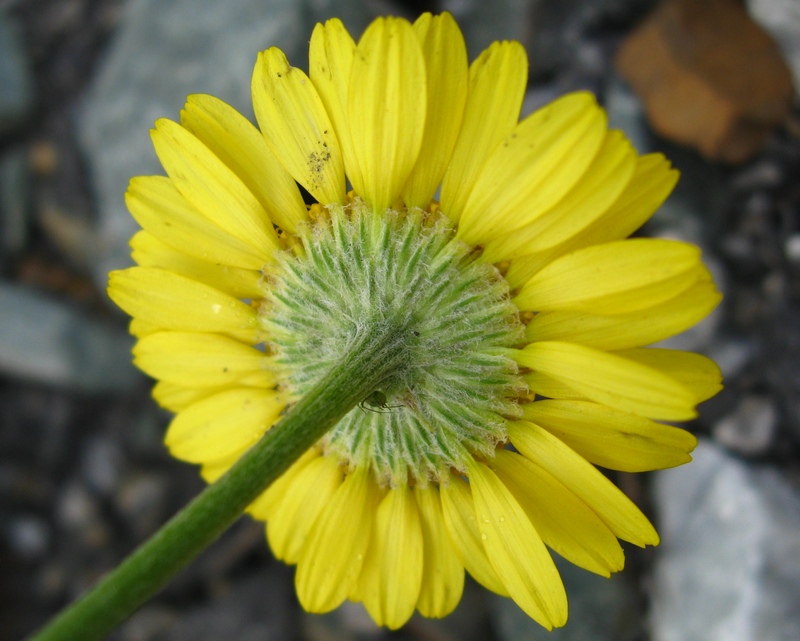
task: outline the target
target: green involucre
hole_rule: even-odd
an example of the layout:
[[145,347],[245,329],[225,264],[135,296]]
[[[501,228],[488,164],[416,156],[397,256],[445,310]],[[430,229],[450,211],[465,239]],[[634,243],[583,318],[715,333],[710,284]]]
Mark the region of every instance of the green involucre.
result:
[[457,239],[444,217],[417,210],[376,214],[358,200],[350,206],[329,206],[325,214],[301,231],[302,252],[282,255],[277,273],[268,284],[260,320],[274,354],[272,363],[290,396],[300,398],[332,367],[336,365],[360,337],[378,327],[392,327],[403,347],[402,364],[325,436],[323,447],[354,466],[371,466],[379,482],[394,485],[410,477],[420,484],[446,475],[451,468],[465,470],[465,463],[472,455],[491,456],[498,443],[506,440],[505,418],[520,416],[516,400],[527,389],[505,349],[523,341],[523,330],[504,279],[493,266],[479,263],[471,248]]

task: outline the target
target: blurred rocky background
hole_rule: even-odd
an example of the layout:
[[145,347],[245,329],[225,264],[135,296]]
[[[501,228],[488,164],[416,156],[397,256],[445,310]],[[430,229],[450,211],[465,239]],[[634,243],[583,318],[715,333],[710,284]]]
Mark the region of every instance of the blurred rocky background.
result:
[[549,634],[527,619],[510,601],[492,596],[469,582],[460,608],[442,622],[416,618],[395,634],[375,628],[359,606],[350,604],[325,617],[303,614],[292,591],[292,570],[271,559],[260,526],[245,518],[111,637],[117,641],[340,641],[393,639],[429,641],[797,641],[800,637],[800,152],[800,0],[445,0],[437,2],[377,0],[0,0],[0,641],[19,640],[114,565],[203,487],[193,468],[168,458],[160,441],[169,417],[149,400],[149,383],[131,365],[126,321],[104,294],[107,270],[129,265],[127,242],[135,228],[121,198],[131,175],[160,172],[147,132],[157,117],[176,117],[188,93],[211,92],[249,114],[249,79],[256,51],[277,44],[295,64],[305,66],[308,37],[315,22],[338,14],[356,35],[376,14],[393,13],[413,18],[424,10],[451,10],[467,35],[471,57],[496,38],[522,40],[532,60],[526,112],[571,89],[590,89],[608,109],[611,124],[626,131],[640,152],[665,151],[682,173],[680,187],[642,233],[688,240],[700,244],[726,297],[720,309],[698,327],[669,343],[711,355],[725,371],[726,391],[703,406],[700,418],[688,427],[702,439],[691,466],[647,475],[615,475],[615,480],[655,519],[664,538],[660,548],[628,551],[628,568],[610,581],[564,566],[572,613],[567,627]]

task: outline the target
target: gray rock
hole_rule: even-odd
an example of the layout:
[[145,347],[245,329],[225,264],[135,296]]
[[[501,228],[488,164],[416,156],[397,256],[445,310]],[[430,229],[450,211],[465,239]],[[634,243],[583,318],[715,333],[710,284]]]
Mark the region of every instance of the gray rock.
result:
[[6,259],[15,256],[24,248],[28,235],[29,215],[31,192],[27,158],[23,149],[15,148],[5,153],[0,159],[0,258]]
[[10,520],[6,527],[6,539],[11,549],[25,559],[33,559],[43,557],[47,549],[50,538],[50,532],[44,520],[39,517],[31,515],[23,515]]
[[739,169],[731,176],[730,187],[735,192],[741,192],[745,193],[754,191],[780,188],[781,184],[785,182],[786,178],[784,170],[780,163],[772,156],[765,155],[756,159]]
[[[603,41],[603,33],[607,34],[621,24],[628,24],[636,20],[655,4],[655,0],[531,0],[526,3],[513,1],[503,3],[514,7],[507,17],[492,16],[492,12],[502,3],[465,2],[453,0],[452,5],[484,5],[484,24],[508,24],[498,37],[520,39],[526,46],[529,53],[532,78],[534,82],[554,76],[576,74],[584,76],[603,71],[608,62]],[[520,5],[528,5],[527,11],[521,12]]]
[[727,203],[727,188],[725,175],[720,168],[709,163],[692,151],[664,143],[658,148],[651,150],[663,152],[680,174],[680,178],[673,192],[645,226],[646,235],[668,235],[701,245],[707,240],[714,239],[716,231],[724,222]]
[[800,4],[795,0],[747,0],[746,5],[751,16],[774,38],[782,52],[792,72],[796,93],[800,87]]
[[156,473],[150,472],[139,472],[124,476],[119,483],[119,488],[113,497],[115,505],[125,523],[139,541],[153,533],[169,517],[168,490],[168,484],[164,477]]
[[607,579],[581,569],[554,555],[556,563],[564,581],[569,601],[569,620],[563,628],[558,628],[549,633],[531,619],[509,599],[494,595],[491,601],[492,611],[499,638],[504,641],[629,641],[639,638],[643,624],[640,603],[634,587],[625,573],[618,573]]
[[560,97],[565,93],[559,85],[554,83],[548,83],[529,86],[525,94],[521,111],[520,119],[523,119],[535,111]]
[[495,40],[518,40],[529,48],[532,37],[533,18],[542,0],[500,0],[496,2],[485,2],[481,0],[445,0],[440,3],[441,10],[450,12],[459,24],[464,34],[471,61]]
[[33,83],[23,45],[21,32],[16,22],[0,8],[0,136],[7,134],[16,126],[26,119],[33,105]]
[[180,620],[171,625],[162,638],[166,641],[218,641],[222,639],[235,639],[239,641],[261,641],[267,639],[282,641],[297,638],[296,617],[290,585],[285,579],[286,568],[274,564],[270,570],[265,569],[243,580],[232,583],[221,597],[181,614]]
[[109,434],[100,434],[89,438],[82,452],[82,472],[88,486],[95,492],[104,497],[113,495],[120,484],[120,478],[125,466],[125,460],[119,440],[115,439]]
[[134,340],[123,330],[91,318],[77,308],[22,287],[0,282],[0,309],[4,310],[0,317],[0,371],[19,377],[74,390],[93,392],[106,392],[128,389],[140,376],[131,364],[130,350]]
[[372,619],[361,603],[346,601],[331,612],[323,614],[302,613],[302,625],[306,638],[310,641],[380,641],[383,632]]
[[534,79],[552,75],[560,68],[566,67],[575,56],[576,48],[583,44],[583,14],[586,4],[585,0],[561,0],[557,2],[549,2],[545,0],[536,3],[533,14],[531,42],[528,48],[531,68],[531,75]]
[[788,260],[794,265],[800,265],[800,233],[796,233],[789,236],[784,244],[784,252]]
[[605,107],[607,111],[609,128],[623,131],[639,154],[644,154],[653,151],[653,136],[648,125],[641,100],[635,95],[627,84],[619,77],[614,75],[608,85],[605,94]]
[[162,632],[174,626],[179,618],[173,610],[157,602],[152,602],[145,605],[135,613],[116,632],[113,641],[154,641],[163,638]]
[[[643,231],[646,236],[683,241],[700,246],[703,252],[703,262],[709,270],[719,291],[726,296],[728,277],[725,266],[717,257],[709,245],[708,228],[713,221],[722,217],[722,189],[719,176],[715,169],[700,159],[686,154],[678,154],[676,165],[681,172],[681,178],[673,192],[645,225]],[[704,319],[681,334],[661,342],[659,346],[671,349],[707,352],[719,329],[724,313],[721,304]]]
[[659,472],[655,479],[655,497],[662,541],[653,577],[652,638],[657,641],[795,641],[800,637],[800,611],[797,607],[797,596],[800,592],[800,495],[775,468],[764,466],[748,466],[709,442],[701,441],[694,454],[694,462],[686,467]]
[[745,367],[751,364],[757,355],[755,344],[751,338],[734,338],[727,336],[717,336],[707,351],[708,356],[719,366],[723,377],[723,381],[732,379],[738,376],[744,371]]
[[99,508],[96,502],[87,489],[77,482],[71,482],[62,488],[59,496],[55,514],[59,526],[72,531],[80,531],[85,529],[94,521],[99,520]]
[[224,3],[213,0],[177,0],[167,3],[156,0],[129,0],[118,34],[98,74],[79,119],[79,137],[86,154],[96,192],[99,216],[93,274],[99,286],[105,287],[108,271],[130,265],[128,241],[138,227],[124,206],[123,195],[132,176],[163,173],[153,151],[148,133],[155,120],[161,117],[177,118],[188,94],[210,93],[228,102],[251,118],[250,79],[257,52],[272,46],[279,46],[295,66],[307,67],[307,45],[314,22],[336,15],[341,16],[354,34],[359,34],[373,15],[372,4],[353,1],[338,3],[330,0],[233,0]]
[[774,403],[769,397],[754,395],[749,395],[741,399],[732,412],[726,415],[713,426],[713,433],[716,440],[721,444],[742,454],[751,456],[765,453],[772,444],[777,432],[778,422],[778,412]]
[[[490,618],[493,608],[486,590],[467,575],[461,599],[452,613],[440,619],[428,619],[416,612],[403,629],[410,631],[414,639],[427,639],[441,641],[483,641],[494,637]],[[302,613],[302,627],[305,639],[309,641],[379,641],[387,639],[387,631],[377,625],[368,613],[362,603],[346,601],[332,612],[320,615],[309,613]]]
[[[408,625],[409,629],[413,629],[419,639],[436,639],[440,641],[484,641],[495,636],[490,634],[492,628],[491,611],[492,605],[488,597],[489,593],[467,575],[461,599],[452,614],[440,619],[429,619],[422,617],[419,613],[415,613]],[[359,641],[365,641],[362,636]]]

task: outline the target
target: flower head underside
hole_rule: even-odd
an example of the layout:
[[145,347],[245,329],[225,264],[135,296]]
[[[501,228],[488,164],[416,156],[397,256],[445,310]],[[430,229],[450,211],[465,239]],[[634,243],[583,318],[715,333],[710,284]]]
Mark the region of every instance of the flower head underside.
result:
[[[158,380],[154,397],[175,414],[165,440],[174,456],[199,465],[208,482],[219,477],[368,332],[378,326],[402,348],[402,363],[248,509],[267,523],[267,538],[276,556],[297,566],[296,584],[301,604],[311,612],[327,612],[348,599],[362,602],[376,622],[396,629],[416,611],[435,618],[448,614],[460,600],[465,570],[488,589],[509,597],[547,629],[566,623],[567,599],[550,551],[604,577],[623,568],[621,539],[642,546],[659,542],[648,519],[595,466],[633,472],[687,463],[696,439],[682,429],[660,422],[692,419],[696,405],[721,389],[718,367],[701,355],[647,346],[692,327],[715,307],[720,297],[696,247],[681,242],[627,237],[651,216],[675,185],[677,174],[660,154],[637,155],[622,133],[608,130],[606,115],[589,93],[571,93],[518,121],[528,73],[525,52],[517,42],[496,42],[469,65],[462,35],[451,16],[423,14],[413,25],[400,18],[378,18],[356,43],[337,19],[316,26],[311,38],[309,74],[292,66],[274,47],[258,55],[251,89],[258,127],[210,95],[191,95],[178,123],[160,119],[151,135],[166,175],[133,178],[127,194],[128,207],[143,229],[131,240],[136,267],[112,273],[109,294],[133,319],[136,365]],[[299,186],[314,200],[307,206]]]

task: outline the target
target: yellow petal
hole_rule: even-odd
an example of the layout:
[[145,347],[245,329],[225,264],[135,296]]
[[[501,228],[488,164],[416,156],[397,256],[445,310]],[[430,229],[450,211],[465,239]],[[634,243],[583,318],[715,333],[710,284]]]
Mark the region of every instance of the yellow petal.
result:
[[482,544],[470,486],[458,476],[451,475],[448,483],[440,485],[440,494],[444,521],[451,541],[460,560],[473,578],[486,588],[502,596],[509,596],[501,580],[488,558]]
[[186,387],[162,380],[155,384],[152,390],[152,396],[160,406],[173,412],[177,413],[200,400],[235,387],[239,387],[235,383],[229,386],[213,387]]
[[513,260],[506,274],[506,279],[513,289],[522,285],[541,269],[559,257],[582,248],[625,238],[638,229],[645,221],[649,219],[670,193],[678,179],[678,172],[672,169],[668,161],[660,154],[649,154],[638,159],[634,174],[620,198],[599,218],[587,227],[556,246]]
[[108,293],[112,300],[127,313],[145,322],[167,329],[194,332],[217,332],[225,334],[246,343],[255,344],[258,332],[257,313],[252,307],[212,287],[162,269],[146,267],[135,267],[110,273]]
[[423,538],[423,568],[422,585],[416,607],[424,617],[442,618],[454,610],[461,598],[464,585],[464,566],[459,559],[450,540],[445,523],[438,490],[435,486],[429,484],[426,488],[417,487],[415,494],[420,514]]
[[689,462],[692,457],[688,454],[696,447],[697,439],[685,430],[666,425],[590,402],[577,400],[544,400],[523,405],[523,414],[526,419],[544,428],[593,464],[612,469],[630,472],[636,472],[673,467]]
[[357,170],[350,178],[356,192],[377,211],[387,208],[397,199],[417,160],[425,127],[426,93],[425,65],[420,44],[410,24],[404,19],[387,17],[374,20],[360,39],[352,65],[347,104],[351,134]]
[[534,371],[522,375],[530,390],[538,396],[561,399],[577,399],[584,398],[584,396],[562,381],[553,378],[539,371]]
[[184,198],[212,222],[239,239],[254,245],[266,247],[273,251],[281,248],[275,231],[264,209],[238,176],[193,135],[177,123],[166,119],[159,119],[150,134],[157,154],[168,175]]
[[648,308],[626,314],[604,316],[582,312],[562,311],[543,312],[536,315],[526,327],[526,338],[530,341],[551,340],[580,343],[603,350],[618,350],[647,345],[680,333],[693,326],[709,314],[722,298],[711,280],[701,279],[684,292],[673,298]]
[[272,151],[291,176],[322,204],[343,203],[345,194],[345,176],[339,143],[327,113],[314,86],[301,69],[290,66],[283,52],[274,47],[259,54],[255,67],[252,82],[252,91],[254,111],[261,130]]
[[458,236],[466,242],[475,245],[520,228],[541,216],[560,201],[582,177],[595,157],[606,135],[606,115],[588,92],[580,92],[567,95],[543,107],[526,118],[496,147],[478,176],[459,223]]
[[322,510],[342,483],[343,473],[338,461],[333,456],[321,456],[316,458],[298,472],[284,491],[284,497],[270,515],[267,527],[267,535],[270,546],[278,559],[293,565],[298,562],[309,533]]
[[372,618],[378,625],[396,629],[405,624],[412,615],[419,597],[423,573],[423,540],[419,512],[411,489],[406,486],[389,489],[377,509],[368,555],[363,567],[359,594]]
[[663,372],[681,383],[693,392],[696,404],[704,401],[717,394],[722,388],[722,376],[719,367],[710,359],[702,355],[688,352],[659,348],[641,348],[615,352],[615,354],[653,368]]
[[135,364],[152,377],[188,387],[212,387],[238,384],[242,386],[270,388],[275,385],[274,375],[267,371],[267,356],[262,352],[231,338],[218,334],[163,331],[151,334],[139,340],[133,350]]
[[361,185],[362,181],[357,173],[358,169],[354,156],[347,105],[348,87],[356,45],[339,18],[332,18],[323,24],[318,23],[313,30],[309,50],[309,77],[314,85],[332,123],[342,150],[346,175],[354,182]]
[[601,314],[618,314],[636,311],[654,306],[687,290],[700,279],[710,277],[700,261],[700,250],[695,246],[677,241],[650,239],[630,239],[585,248],[557,259],[534,276],[513,300],[522,310],[547,311],[563,309]]
[[638,159],[634,175],[621,196],[604,215],[580,233],[579,239],[581,243],[595,244],[604,243],[627,237],[642,226],[663,203],[672,191],[679,177],[678,172],[671,168],[670,162],[661,154],[648,154]]
[[260,298],[264,296],[264,289],[261,284],[262,276],[260,271],[244,269],[202,260],[179,251],[162,242],[155,236],[143,230],[136,233],[130,242],[132,249],[132,257],[137,264],[141,266],[161,268],[211,286],[237,298]]
[[614,204],[632,178],[636,163],[636,153],[631,145],[619,131],[607,132],[602,146],[583,176],[555,205],[523,227],[487,242],[480,258],[487,262],[498,262],[543,250],[561,243],[578,233],[598,218]]
[[317,613],[330,611],[342,603],[351,591],[359,577],[368,547],[374,511],[377,507],[378,491],[368,469],[362,468],[348,476],[323,509],[308,535],[298,566],[295,581],[298,597],[303,608],[307,611]]
[[623,357],[584,346],[570,343],[544,341],[531,344],[513,356],[519,364],[541,372],[566,384],[589,399],[619,410],[650,418],[669,420],[687,420],[695,417],[696,396],[693,392],[674,378],[653,368]]
[[186,105],[181,114],[181,124],[192,133],[235,173],[263,207],[271,221],[287,231],[295,232],[299,223],[307,219],[307,210],[296,183],[283,167],[268,146],[260,132],[243,116],[230,106],[213,96],[197,94],[188,97]]
[[133,318],[129,324],[129,333],[138,338],[141,338],[152,333],[159,331],[163,331],[165,328],[155,324],[144,321],[140,319]]
[[286,499],[290,488],[297,476],[304,470],[306,466],[320,457],[321,453],[318,448],[312,447],[303,454],[256,499],[246,510],[253,517],[260,520],[268,520]]
[[274,422],[285,406],[285,402],[281,396],[272,391],[254,388],[239,388],[222,392],[193,404],[175,417],[169,427],[165,437],[165,443],[173,456],[187,462],[200,463],[221,459],[235,452],[252,446]]
[[201,477],[209,484],[213,483],[226,474],[235,463],[240,459],[246,448],[237,451],[232,455],[226,456],[225,458],[202,464],[200,470]]
[[488,464],[514,496],[529,518],[535,529],[547,545],[573,564],[600,575],[608,577],[613,572],[621,570],[624,565],[624,554],[615,536],[595,513],[581,500],[550,474],[521,455],[505,450],[498,450],[495,458]]
[[519,42],[495,42],[470,65],[467,100],[461,128],[450,164],[442,182],[441,195],[442,210],[453,223],[457,223],[478,176],[492,151],[511,131],[517,123],[528,78],[527,58],[524,49]]
[[421,150],[415,166],[403,190],[403,199],[407,207],[427,208],[444,174],[451,157],[461,125],[467,95],[468,79],[468,60],[464,39],[453,17],[448,13],[435,16],[425,12],[414,24],[414,29],[422,45],[427,81],[427,113]]
[[509,421],[507,425],[509,436],[514,447],[524,456],[548,472],[586,503],[604,522],[617,537],[641,547],[658,544],[659,538],[654,528],[637,507],[609,480],[588,462],[555,437],[535,424],[523,421]]
[[549,553],[524,511],[509,490],[491,470],[479,463],[473,462],[467,466],[482,541],[488,557],[515,603],[532,618],[548,630],[565,625],[567,618],[567,598],[561,578]]
[[160,176],[133,177],[125,196],[125,201],[132,215],[143,228],[173,248],[200,259],[246,269],[259,270],[271,260],[271,249],[267,246],[258,246],[234,236],[206,218],[181,195],[169,178]]

